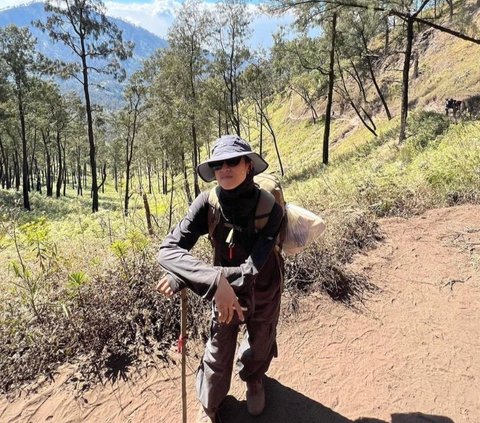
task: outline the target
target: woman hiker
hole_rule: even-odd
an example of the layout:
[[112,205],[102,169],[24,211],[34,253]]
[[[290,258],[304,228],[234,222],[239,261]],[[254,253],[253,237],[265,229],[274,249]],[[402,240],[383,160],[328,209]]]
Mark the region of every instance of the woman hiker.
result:
[[[253,176],[266,170],[268,165],[250,146],[245,140],[235,135],[226,135],[218,139],[213,146],[211,158],[198,166],[197,171],[201,178],[208,182],[216,180],[218,184],[214,197],[219,199],[212,205],[212,192],[202,192],[193,202],[186,215],[167,237],[159,249],[158,261],[168,274],[157,284],[157,290],[164,295],[171,296],[186,287],[207,300],[212,301],[212,318],[210,334],[198,371],[196,382],[197,394],[201,405],[198,416],[198,422],[215,422],[218,409],[227,395],[230,387],[237,335],[241,324],[245,324],[246,333],[238,352],[237,365],[240,377],[247,385],[247,410],[252,415],[260,415],[266,406],[263,379],[273,357],[277,356],[276,329],[279,316],[281,292],[283,283],[284,263],[277,247],[277,238],[283,219],[283,208],[275,203],[268,217],[268,221],[260,231],[255,231],[255,212],[261,190],[254,184]],[[214,264],[210,265],[192,255],[190,251],[200,236],[209,233],[214,250]]]

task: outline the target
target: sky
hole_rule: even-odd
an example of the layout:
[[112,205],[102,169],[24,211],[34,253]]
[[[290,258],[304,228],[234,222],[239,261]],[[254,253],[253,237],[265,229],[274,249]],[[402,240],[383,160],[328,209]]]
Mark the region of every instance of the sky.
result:
[[[166,39],[167,35],[168,29],[174,20],[176,11],[180,8],[181,2],[177,0],[118,0],[112,1],[104,0],[108,15],[128,21],[146,29],[159,36]],[[259,10],[258,6],[262,2],[259,0],[251,0],[250,7],[253,13],[252,25],[251,26],[253,31],[250,42],[250,45],[255,48],[263,47],[267,48],[272,46],[272,34],[276,32],[280,26],[288,26],[293,20],[293,16],[289,15],[278,17],[269,16]],[[7,7],[16,6],[30,2],[25,0],[0,0],[0,9]],[[209,4],[215,3],[213,0],[204,1]]]

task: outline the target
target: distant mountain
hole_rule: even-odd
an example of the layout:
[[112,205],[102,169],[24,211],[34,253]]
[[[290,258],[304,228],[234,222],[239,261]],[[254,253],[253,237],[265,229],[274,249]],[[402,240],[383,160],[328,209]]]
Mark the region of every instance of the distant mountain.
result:
[[[44,10],[43,3],[31,3],[31,4],[0,10],[0,28],[12,24],[22,27],[27,26],[37,40],[37,48],[39,52],[53,59],[68,61],[72,58],[72,51],[61,43],[54,43],[48,36],[32,25],[33,20],[46,21],[47,14]],[[132,41],[135,45],[132,58],[120,63],[127,73],[127,77],[140,68],[143,60],[152,55],[156,49],[167,47],[167,41],[142,28],[116,18],[108,18],[113,22],[123,31],[123,41]],[[103,75],[96,75],[92,72],[92,98],[93,102],[112,108],[117,108],[121,101],[122,85],[109,76]],[[58,82],[63,90],[70,90],[78,92],[82,98],[82,86],[76,81],[71,79]],[[97,87],[98,84],[104,88]]]

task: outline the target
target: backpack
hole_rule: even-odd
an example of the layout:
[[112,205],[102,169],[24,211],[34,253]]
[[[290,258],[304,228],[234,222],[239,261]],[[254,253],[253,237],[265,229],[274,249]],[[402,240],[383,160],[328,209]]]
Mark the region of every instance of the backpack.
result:
[[[262,173],[254,177],[254,182],[260,187],[260,195],[256,206],[254,226],[256,234],[262,230],[265,226],[275,203],[279,204],[283,210],[284,216],[283,222],[276,240],[277,251],[283,250],[286,255],[292,255],[302,251],[323,233],[325,229],[325,225],[323,221],[320,217],[309,211],[293,204],[287,204],[284,199],[283,190],[279,178],[275,175],[267,173]],[[220,187],[218,186],[210,190],[208,202],[209,204],[208,219],[209,237],[212,241],[214,231],[221,218],[221,213],[219,199],[219,193]],[[229,237],[233,235],[233,225],[226,241],[229,242]]]

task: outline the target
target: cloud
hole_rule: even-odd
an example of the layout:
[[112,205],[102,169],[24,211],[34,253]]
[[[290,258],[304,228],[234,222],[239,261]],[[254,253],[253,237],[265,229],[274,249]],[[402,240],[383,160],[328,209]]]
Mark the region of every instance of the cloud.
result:
[[[142,27],[163,38],[167,37],[169,27],[171,26],[175,19],[176,14],[181,7],[181,2],[173,0],[154,0],[150,2],[126,3],[121,3],[117,1],[106,1],[105,4],[109,15],[123,19]],[[253,31],[250,43],[252,47],[257,48],[261,47],[268,48],[273,44],[272,35],[279,29],[281,25],[287,25],[293,22],[293,15],[275,16],[270,16],[265,13],[256,5],[251,4],[250,8],[253,18],[251,27]],[[211,10],[215,6],[210,2],[205,2],[205,7]]]
[[[167,38],[168,30],[173,23],[175,19],[176,14],[181,7],[181,2],[177,0],[118,0],[116,1],[105,1],[105,5],[109,16],[117,17],[141,27],[165,39]],[[253,17],[251,26],[252,30],[252,35],[250,41],[250,45],[255,48],[267,48],[272,46],[272,36],[282,25],[286,26],[293,22],[293,15],[275,16],[270,16],[262,11],[258,5],[250,4],[249,8]],[[24,4],[41,1],[42,0],[0,0],[0,9],[17,6]],[[205,7],[213,11],[215,5],[211,2],[204,2]]]
[[123,19],[136,25],[140,26],[161,37],[166,38],[169,28],[172,24],[175,18],[176,11],[181,7],[181,3],[173,0],[154,0],[153,2],[135,3],[123,3],[111,1],[106,1],[105,4],[109,15]]
[[8,8],[13,7],[19,6],[32,3],[42,1],[40,0],[0,0],[0,10]]

